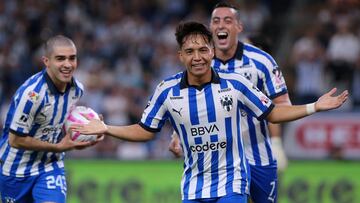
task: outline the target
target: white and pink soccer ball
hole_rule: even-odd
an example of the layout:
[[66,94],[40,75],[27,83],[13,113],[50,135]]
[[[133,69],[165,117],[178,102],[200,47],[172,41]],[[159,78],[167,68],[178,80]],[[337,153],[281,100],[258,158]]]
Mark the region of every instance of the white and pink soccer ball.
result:
[[[88,107],[82,106],[77,106],[71,110],[65,122],[65,130],[68,131],[70,126],[74,124],[85,124],[89,123],[89,119],[99,119],[99,115],[92,109]],[[73,141],[83,142],[90,141],[94,141],[97,139],[97,135],[85,135],[81,134],[78,132],[72,132],[71,137]]]

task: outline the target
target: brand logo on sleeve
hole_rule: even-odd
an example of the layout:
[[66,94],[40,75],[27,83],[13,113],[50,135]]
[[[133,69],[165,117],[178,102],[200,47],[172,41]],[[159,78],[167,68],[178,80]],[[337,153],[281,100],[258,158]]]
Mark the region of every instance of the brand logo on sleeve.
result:
[[275,69],[271,72],[275,75],[275,81],[276,85],[281,86],[283,86],[284,83],[282,79],[283,78],[282,73],[279,69]]
[[269,104],[270,100],[269,98],[265,96],[261,96],[260,101],[261,99],[261,102],[265,105]]
[[26,123],[28,121],[29,115],[25,114],[21,115],[21,116],[19,120],[24,123]]
[[30,91],[28,94],[29,99],[33,102],[36,102],[39,98],[39,94],[38,93],[34,91]]

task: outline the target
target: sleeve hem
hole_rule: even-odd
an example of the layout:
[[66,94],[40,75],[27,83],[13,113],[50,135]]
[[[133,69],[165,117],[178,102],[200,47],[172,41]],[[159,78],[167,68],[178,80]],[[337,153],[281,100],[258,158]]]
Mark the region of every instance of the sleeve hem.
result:
[[269,96],[270,99],[273,99],[280,96],[285,94],[289,92],[285,89],[285,90],[282,91],[273,95]]
[[141,122],[137,123],[145,130],[151,132],[151,133],[155,133],[160,132],[160,129],[151,128],[147,126]]
[[275,106],[274,104],[271,104],[269,107],[262,115],[257,118],[259,120],[263,120],[268,116]]
[[12,129],[8,130],[13,134],[17,135],[18,136],[23,137],[30,136],[28,134],[21,132],[16,131]]

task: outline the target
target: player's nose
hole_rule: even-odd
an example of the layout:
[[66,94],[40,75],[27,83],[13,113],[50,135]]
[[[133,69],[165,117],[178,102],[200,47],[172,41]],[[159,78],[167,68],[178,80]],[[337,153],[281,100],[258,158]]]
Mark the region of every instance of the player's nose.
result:
[[72,65],[69,59],[67,59],[65,60],[63,65],[65,66],[63,67],[71,67]]

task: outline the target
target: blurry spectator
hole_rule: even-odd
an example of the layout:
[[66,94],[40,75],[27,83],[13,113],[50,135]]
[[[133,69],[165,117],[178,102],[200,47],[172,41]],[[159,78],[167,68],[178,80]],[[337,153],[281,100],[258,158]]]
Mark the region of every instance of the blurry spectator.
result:
[[337,30],[335,34],[331,37],[327,51],[329,63],[328,65],[330,70],[333,73],[335,82],[341,82],[342,84],[346,84],[346,88],[349,88],[351,84],[351,80],[353,76],[354,71],[354,67],[357,61],[360,56],[360,41],[358,37],[351,31],[350,23],[348,18],[344,18],[339,20],[337,24]]
[[326,86],[325,65],[324,50],[316,36],[316,28],[309,28],[295,43],[292,52],[292,60],[294,65],[296,77],[295,82],[295,101],[300,104],[315,102],[324,90]]
[[270,14],[268,8],[258,0],[246,0],[242,2],[242,3],[239,7],[240,19],[242,20],[244,28],[244,32],[247,33],[255,33],[260,31],[263,25],[268,18],[269,20]]
[[143,76],[142,67],[139,58],[134,56],[129,56],[125,58],[120,58],[120,59],[116,61],[115,65],[114,76],[115,76],[117,85],[124,86],[122,87],[142,88],[143,86]]
[[[357,89],[359,88],[354,86],[358,81],[358,71],[355,70],[356,65],[360,57],[360,39],[352,32],[351,27],[351,23],[350,19],[346,18],[341,18],[337,23],[337,31],[330,40],[327,52],[328,56],[328,67],[333,75],[336,86],[341,88],[341,84],[343,89],[354,89],[355,93],[352,99],[357,100],[359,99]],[[355,106],[357,102],[356,100],[355,104]]]

